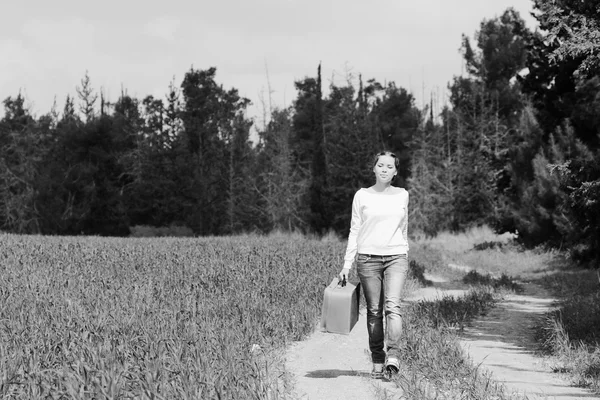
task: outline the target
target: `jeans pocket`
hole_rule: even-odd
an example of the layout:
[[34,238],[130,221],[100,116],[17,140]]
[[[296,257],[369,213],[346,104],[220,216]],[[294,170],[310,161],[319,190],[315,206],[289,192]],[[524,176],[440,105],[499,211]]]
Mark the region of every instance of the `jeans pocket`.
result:
[[357,262],[362,263],[368,262],[371,257],[367,254],[358,254],[357,258]]

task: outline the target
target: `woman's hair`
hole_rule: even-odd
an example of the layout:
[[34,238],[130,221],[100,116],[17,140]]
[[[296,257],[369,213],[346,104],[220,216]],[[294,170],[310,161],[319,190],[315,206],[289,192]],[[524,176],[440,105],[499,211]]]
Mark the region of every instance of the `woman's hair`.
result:
[[393,158],[394,159],[394,163],[396,170],[399,170],[400,162],[399,158],[392,152],[390,151],[384,151],[377,153],[373,158],[371,164],[371,169],[373,169],[377,163],[379,159],[380,156],[389,156]]

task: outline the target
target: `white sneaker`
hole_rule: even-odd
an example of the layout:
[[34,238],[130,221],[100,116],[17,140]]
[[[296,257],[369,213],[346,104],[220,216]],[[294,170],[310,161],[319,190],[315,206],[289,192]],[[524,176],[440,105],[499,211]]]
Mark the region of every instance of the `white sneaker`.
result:
[[394,357],[388,357],[387,361],[386,362],[385,367],[388,373],[392,374],[396,374],[399,372],[400,364],[398,358]]
[[384,364],[382,363],[375,363],[374,362],[373,367],[371,374],[371,377],[374,379],[382,379],[384,376]]

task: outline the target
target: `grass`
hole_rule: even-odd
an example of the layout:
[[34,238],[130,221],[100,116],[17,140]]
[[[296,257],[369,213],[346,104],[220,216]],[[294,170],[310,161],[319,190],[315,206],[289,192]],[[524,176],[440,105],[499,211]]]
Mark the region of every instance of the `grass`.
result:
[[499,298],[493,291],[492,287],[480,286],[468,291],[466,295],[462,296],[444,296],[440,299],[435,301],[420,301],[415,305],[411,311],[418,320],[423,319],[430,321],[431,326],[435,328],[456,328],[461,331],[464,329],[465,325],[477,317],[485,315],[486,311],[495,305]]
[[415,281],[419,284],[424,287],[432,285],[432,281],[426,278],[425,274],[426,268],[414,259],[409,260],[409,278]]
[[[292,388],[284,367],[283,353],[289,342],[303,339],[314,330],[320,314],[323,289],[340,270],[345,244],[330,235],[323,240],[279,233],[266,237],[249,235],[225,238],[141,238],[55,237],[0,235],[0,399],[166,398],[277,399],[289,398]],[[443,235],[432,240],[416,240],[411,243],[410,279],[407,284],[408,291],[430,283],[427,274],[444,276],[473,288],[465,298],[444,297],[438,302],[421,302],[406,311],[406,369],[396,383],[403,388],[407,399],[515,399],[468,359],[456,340],[462,328],[490,308],[506,288],[514,289],[512,276],[545,284],[562,300],[560,311],[548,317],[543,328],[555,371],[572,374],[574,382],[597,388],[600,358],[591,328],[598,325],[598,282],[585,272],[575,273],[555,253],[519,250],[506,238],[498,238],[483,228],[463,235]],[[472,268],[475,272],[448,269],[449,263]]]
[[[402,355],[403,361],[402,372],[395,377],[395,382],[402,390],[405,399],[410,400],[448,399],[471,399],[475,400],[510,399],[503,386],[493,381],[490,376],[480,370],[467,359],[463,349],[459,346],[456,334],[445,327],[443,320],[436,320],[437,313],[429,314],[430,310],[426,310],[425,315],[434,319],[422,318],[423,309],[421,305],[421,310],[407,313],[407,328],[405,332],[405,348]],[[462,319],[459,323],[463,325],[467,321]]]
[[[552,251],[530,250],[524,250],[515,244],[511,235],[495,235],[491,229],[485,227],[477,227],[460,234],[452,234],[445,232],[432,239],[418,238],[414,242],[418,252],[430,253],[426,257],[432,260],[431,267],[428,272],[454,279],[461,278],[465,269],[474,269],[483,273],[487,273],[497,277],[503,274],[519,279],[523,279],[537,276],[547,270],[558,254]],[[449,264],[465,268],[452,270],[447,268]]]
[[522,286],[516,282],[513,277],[509,276],[504,273],[497,278],[488,273],[489,274],[482,274],[474,270],[472,270],[463,276],[462,282],[468,285],[477,285],[488,286],[494,289],[502,289],[514,292],[522,292]]
[[[428,272],[455,279],[460,279],[467,284],[475,283],[496,286],[503,286],[510,290],[520,291],[520,282],[530,282],[538,284],[550,291],[557,299],[556,309],[539,321],[537,328],[537,340],[547,356],[544,360],[552,370],[564,376],[577,386],[586,387],[600,394],[600,306],[600,277],[597,271],[583,270],[577,267],[560,252],[540,249],[524,250],[514,243],[509,235],[501,236],[494,235],[490,228],[480,227],[458,235],[444,233],[433,239],[417,238],[415,247],[419,247],[421,252],[427,253],[426,258],[433,261]],[[450,263],[463,269],[444,270]],[[462,278],[463,271],[468,269],[472,270]]]
[[584,270],[572,270],[568,272],[562,272],[544,277],[543,282],[559,299],[557,309],[547,314],[544,320],[537,327],[538,339],[542,344],[544,349],[550,356],[547,362],[554,371],[563,374],[575,385],[589,388],[600,395],[600,279],[596,271]]
[[458,341],[460,331],[473,319],[485,314],[499,299],[500,294],[489,286],[478,286],[473,288],[463,297],[446,296],[437,301],[421,301],[411,306],[405,314],[404,347],[401,356],[403,360],[402,372],[394,378],[395,383],[400,387],[406,400],[460,399],[485,400],[499,400],[520,398],[509,394],[504,386],[494,381],[491,376],[470,361]]
[[[298,235],[275,234],[269,237],[245,236],[230,238],[148,238],[48,237],[3,235],[0,256],[0,366],[0,397],[15,399],[55,398],[170,398],[271,399],[286,398],[291,390],[281,354],[289,342],[302,339],[312,332],[319,317],[323,289],[337,273],[342,262],[344,243],[329,237],[323,240],[308,239]],[[463,362],[449,356],[461,353],[453,344],[448,326],[464,323],[469,315],[482,312],[473,303],[484,301],[480,291],[470,302],[459,304],[450,299],[438,306],[421,304],[414,317],[414,339],[429,338],[435,342],[425,345],[431,348],[438,346],[440,363]],[[442,263],[439,253],[423,252],[420,259],[418,249],[410,267],[408,291],[428,282],[423,273],[435,263]],[[440,390],[458,390],[456,386],[443,384]],[[427,342],[414,342],[415,349]]]
[[[414,277],[423,287],[432,283],[426,279],[426,274],[436,275],[457,281],[459,285],[470,288],[464,297],[445,296],[435,301],[420,301],[409,306],[404,316],[406,322],[404,331],[405,343],[401,356],[404,361],[401,373],[396,376],[394,381],[402,390],[404,400],[457,399],[497,400],[522,398],[508,392],[504,386],[494,381],[489,374],[470,361],[459,343],[459,334],[472,320],[483,315],[500,300],[506,291],[519,289],[512,278],[505,274],[497,278],[487,274],[481,274],[473,270],[466,274],[461,270],[448,269],[448,262],[458,260],[444,248],[443,242],[438,239],[436,242],[422,241],[411,246],[411,261]],[[466,247],[452,235],[454,248],[472,248],[472,243]],[[379,397],[386,398],[383,392]]]
[[59,398],[64,399],[152,398],[157,399],[272,399],[283,398],[288,390],[281,354],[287,343],[304,338],[312,331],[319,316],[323,290],[342,264],[343,246],[340,242],[248,236],[224,238],[145,238],[49,237],[1,235],[0,247],[0,398],[13,399]]

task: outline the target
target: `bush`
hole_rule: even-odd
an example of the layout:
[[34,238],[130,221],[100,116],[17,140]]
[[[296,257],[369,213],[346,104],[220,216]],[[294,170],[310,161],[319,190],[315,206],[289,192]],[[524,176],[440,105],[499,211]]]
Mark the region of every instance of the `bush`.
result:
[[409,265],[409,277],[419,282],[423,286],[432,286],[432,282],[424,277],[425,267],[414,260],[410,260]]
[[487,241],[474,245],[473,249],[478,251],[490,249],[502,249],[503,245],[503,243],[502,242],[494,241]]
[[155,227],[144,225],[138,225],[130,228],[130,237],[193,237],[195,236],[193,232],[190,228],[184,226],[172,225],[165,227]]
[[497,290],[502,288],[517,292],[521,291],[523,289],[515,282],[514,282],[513,278],[503,273],[499,278],[495,278],[489,274],[483,275],[474,270],[467,272],[467,274],[462,278],[462,282],[469,285],[476,285],[489,286]]
[[600,261],[600,151],[597,151],[595,159],[588,162],[578,161],[565,165],[568,167],[567,180],[565,184],[566,189],[570,191],[568,204],[574,219],[574,224],[577,228],[570,232],[570,237],[572,245],[572,253],[573,257],[584,264],[597,268]]

